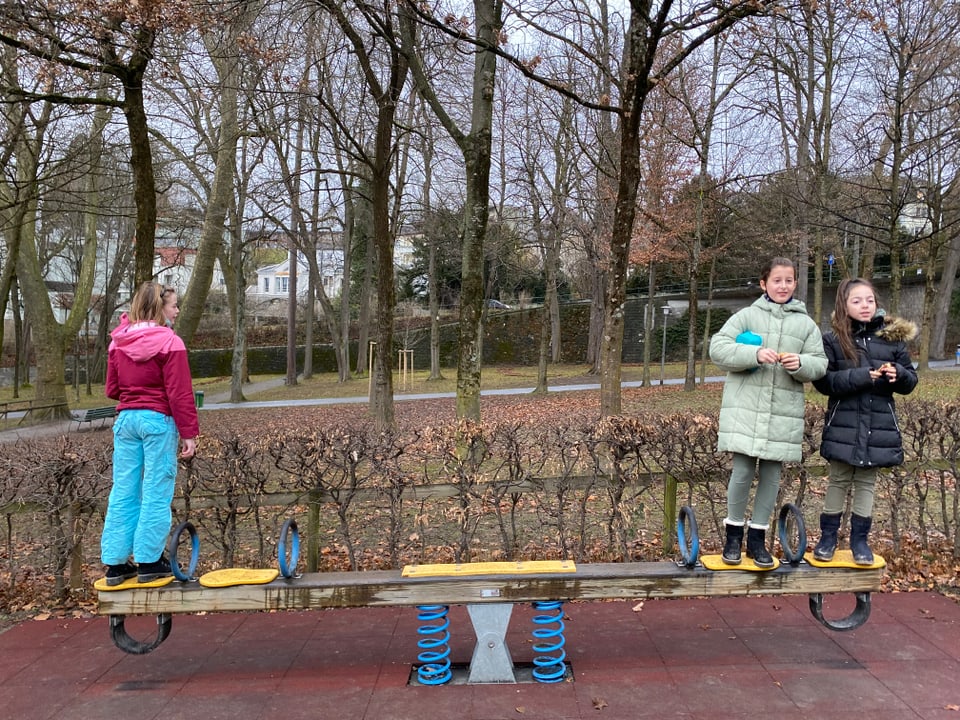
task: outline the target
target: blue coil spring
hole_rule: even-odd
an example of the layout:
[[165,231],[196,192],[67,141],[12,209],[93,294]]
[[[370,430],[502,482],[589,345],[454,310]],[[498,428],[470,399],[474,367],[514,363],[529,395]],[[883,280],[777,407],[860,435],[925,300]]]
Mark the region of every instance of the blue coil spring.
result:
[[449,642],[450,638],[448,613],[450,606],[440,605],[419,605],[417,620],[424,624],[418,627],[418,634],[424,637],[417,642],[421,651],[418,656],[419,665],[417,671],[419,682],[425,685],[440,685],[449,681],[452,677]]
[[533,608],[544,613],[533,616],[533,623],[538,626],[532,632],[535,641],[532,647],[535,654],[533,676],[540,683],[560,683],[566,675],[565,652],[565,644],[562,601],[534,601]]

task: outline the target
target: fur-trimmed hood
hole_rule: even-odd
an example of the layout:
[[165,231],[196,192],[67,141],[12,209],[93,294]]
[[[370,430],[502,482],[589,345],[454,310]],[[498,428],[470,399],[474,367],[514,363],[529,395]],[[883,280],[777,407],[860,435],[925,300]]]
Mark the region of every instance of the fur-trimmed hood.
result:
[[909,342],[917,337],[919,330],[917,325],[911,321],[904,318],[892,316],[887,316],[883,318],[883,323],[881,328],[877,330],[875,334],[882,339],[892,342]]
[[[910,320],[895,316],[889,316],[881,309],[870,321],[866,322],[851,320],[851,328],[853,336],[859,336],[865,333],[869,333],[889,342],[902,342],[907,343],[916,338],[919,332],[918,326]],[[835,320],[835,312],[831,317],[831,323]]]

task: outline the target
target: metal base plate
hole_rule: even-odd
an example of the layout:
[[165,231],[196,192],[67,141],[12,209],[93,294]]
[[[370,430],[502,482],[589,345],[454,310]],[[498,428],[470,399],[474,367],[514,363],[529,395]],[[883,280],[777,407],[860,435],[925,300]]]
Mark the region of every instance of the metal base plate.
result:
[[[451,665],[452,677],[446,685],[506,684],[544,684],[534,679],[533,674],[534,667],[533,663],[514,663],[513,670],[515,679],[514,683],[469,683],[470,671],[469,663],[455,663]],[[416,666],[412,666],[408,680],[408,686],[429,687],[419,682]],[[574,682],[574,674],[571,664],[567,661],[566,672],[562,682]]]

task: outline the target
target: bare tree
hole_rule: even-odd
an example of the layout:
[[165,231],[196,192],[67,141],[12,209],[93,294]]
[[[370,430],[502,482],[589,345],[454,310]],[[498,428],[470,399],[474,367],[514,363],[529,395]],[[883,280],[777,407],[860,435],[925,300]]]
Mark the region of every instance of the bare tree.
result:
[[[376,325],[377,351],[373,359],[373,369],[371,407],[375,425],[380,430],[392,429],[395,419],[391,365],[396,295],[393,260],[395,241],[394,229],[390,225],[390,185],[393,153],[395,148],[394,121],[409,69],[407,58],[396,49],[396,44],[367,42],[374,34],[377,38],[397,40],[404,19],[394,14],[392,3],[386,2],[380,7],[364,3],[347,9],[346,4],[332,0],[316,0],[317,5],[330,15],[349,43],[362,70],[367,92],[375,107],[377,120],[372,151],[358,147],[358,154],[369,170],[372,190],[371,202],[376,259],[377,295],[378,310]],[[369,28],[371,36],[363,34]]]
[[[577,93],[565,78],[539,74],[536,56],[520,58],[501,51],[522,72],[558,92],[571,96],[584,106],[613,113],[619,123],[618,180],[609,250],[609,281],[605,300],[603,333],[600,351],[600,408],[603,415],[618,414],[621,408],[621,370],[626,282],[628,277],[630,249],[637,209],[637,196],[642,174],[639,160],[644,105],[651,89],[672,73],[690,55],[716,35],[723,34],[744,18],[761,13],[773,3],[765,1],[723,3],[707,2],[691,7],[679,7],[668,1],[661,3],[631,2],[626,20],[624,50],[620,58],[591,56],[583,58],[583,63],[602,67],[611,77],[617,97],[606,97]],[[548,24],[551,15],[527,13],[513,7],[529,33],[537,33],[558,43],[571,35],[570,31]],[[595,26],[599,20],[586,7],[573,16],[563,15],[563,26],[586,21]],[[663,42],[681,34],[683,42]]]
[[[469,130],[464,130],[427,75],[428,63],[423,61],[412,23],[403,24],[403,49],[409,61],[418,92],[426,101],[462,152],[466,176],[463,239],[463,260],[461,284],[456,413],[459,418],[480,419],[480,389],[482,358],[482,322],[484,306],[483,251],[489,217],[489,185],[492,145],[494,92],[496,71],[496,51],[502,26],[502,0],[473,0],[473,34],[468,41],[476,45],[471,91]],[[413,2],[406,5],[431,27],[466,39],[466,25],[459,23],[452,30],[441,16],[434,16]]]
[[[846,189],[856,188],[858,204],[871,210],[865,222],[859,218],[849,218],[851,225],[890,251],[890,293],[888,310],[895,313],[899,310],[901,283],[901,257],[906,248],[927,237],[906,231],[901,220],[906,205],[916,202],[918,191],[926,195],[931,179],[927,175],[926,154],[936,147],[950,147],[951,131],[942,123],[930,122],[931,117],[944,112],[955,100],[940,95],[944,88],[931,92],[938,79],[951,77],[957,61],[955,38],[960,27],[960,17],[952,4],[919,2],[892,3],[876,0],[865,7],[871,31],[865,33],[872,73],[871,84],[864,89],[863,104],[870,112],[861,115],[856,140],[863,150],[861,166],[871,171],[859,173],[860,182],[847,184]],[[873,253],[869,246],[863,257],[864,273],[870,273]],[[948,140],[945,145],[937,136]]]
[[[141,4],[113,0],[100,2],[37,0],[30,3],[4,3],[0,8],[0,42],[35,59],[52,77],[74,72],[72,87],[63,82],[55,91],[39,88],[27,91],[17,85],[7,85],[6,91],[30,102],[46,101],[67,106],[107,106],[122,109],[126,120],[137,211],[135,261],[135,283],[152,279],[156,220],[156,188],[144,96],[144,81],[158,34],[171,29],[182,29],[200,21],[197,7],[177,3]],[[90,77],[104,79],[91,85],[112,89],[94,95],[88,92]]]
[[[71,306],[63,323],[58,322],[45,281],[46,270],[52,256],[42,245],[42,238],[38,232],[41,200],[49,188],[65,181],[57,173],[57,163],[52,161],[51,154],[55,149],[49,140],[60,127],[53,102],[30,100],[31,106],[22,112],[8,113],[7,118],[18,124],[7,127],[13,132],[5,139],[8,143],[11,175],[0,178],[0,207],[9,263],[15,266],[18,286],[23,293],[24,305],[34,339],[37,363],[37,398],[58,406],[51,411],[66,415],[66,392],[64,378],[64,357],[85,322],[92,292],[97,253],[97,219],[102,211],[100,206],[101,161],[104,129],[110,115],[105,103],[97,106],[86,130],[86,181],[81,191],[83,222],[81,259],[78,268]],[[5,87],[12,89],[11,97],[23,98],[31,93],[19,88],[20,79],[15,74],[13,65],[3,64]]]

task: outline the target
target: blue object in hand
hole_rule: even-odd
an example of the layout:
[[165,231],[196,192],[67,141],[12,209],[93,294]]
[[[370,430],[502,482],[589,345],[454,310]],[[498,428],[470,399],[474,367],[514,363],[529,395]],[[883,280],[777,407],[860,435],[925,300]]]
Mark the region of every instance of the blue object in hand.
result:
[[739,334],[736,338],[736,342],[749,345],[762,346],[762,337],[759,335],[748,330]]
[[[739,334],[736,338],[736,342],[738,343],[760,347],[762,344],[762,337],[759,335],[748,330]],[[760,368],[751,368],[746,372],[754,372]]]

